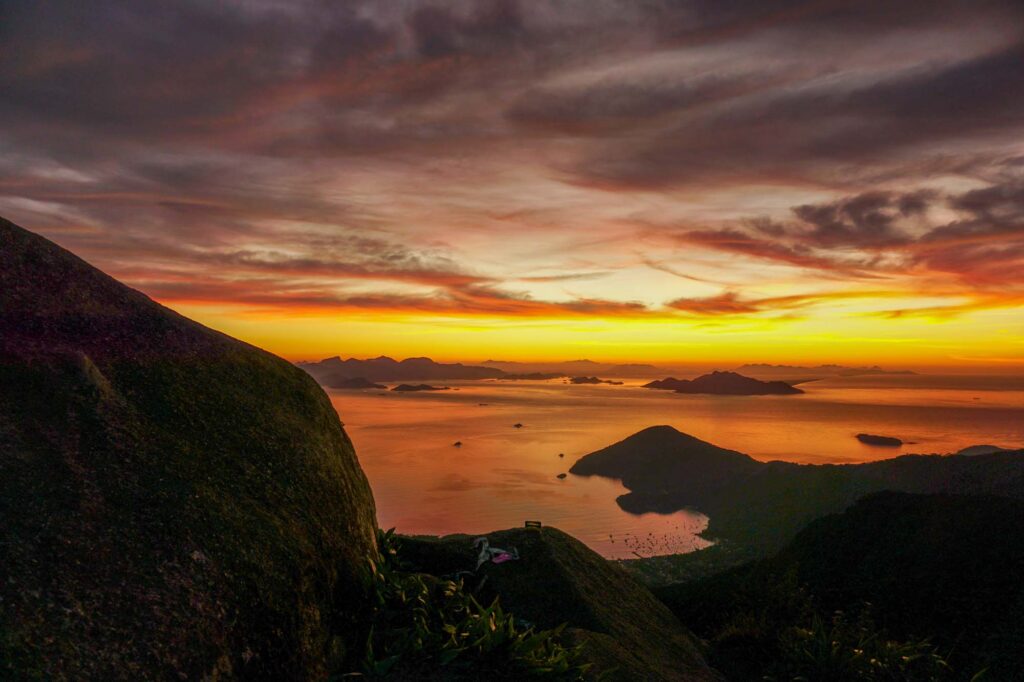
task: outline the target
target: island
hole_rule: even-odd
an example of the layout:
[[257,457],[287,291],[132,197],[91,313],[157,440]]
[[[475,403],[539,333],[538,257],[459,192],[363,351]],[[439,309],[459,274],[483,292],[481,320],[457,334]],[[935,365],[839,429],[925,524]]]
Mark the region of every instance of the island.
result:
[[903,440],[893,437],[869,434],[864,433],[860,433],[855,436],[860,442],[869,445],[883,447],[899,447],[903,445]]
[[623,382],[619,381],[601,379],[595,376],[576,376],[570,378],[569,381],[572,384],[590,384],[594,385],[598,384],[623,385]]
[[677,379],[673,377],[654,381],[644,385],[644,388],[673,391],[678,393],[693,394],[736,395],[791,395],[805,393],[802,390],[782,381],[762,381],[727,371],[715,371],[692,380]]

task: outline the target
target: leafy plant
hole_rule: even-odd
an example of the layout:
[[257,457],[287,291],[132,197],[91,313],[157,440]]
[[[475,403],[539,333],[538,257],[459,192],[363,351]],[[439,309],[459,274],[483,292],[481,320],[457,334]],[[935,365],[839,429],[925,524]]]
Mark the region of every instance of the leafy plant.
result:
[[379,558],[370,561],[367,576],[374,608],[362,668],[363,674],[370,677],[393,677],[425,679],[506,679],[541,678],[565,680],[580,680],[587,667],[580,663],[579,647],[567,647],[560,642],[564,625],[552,630],[535,631],[533,627],[517,622],[513,615],[504,611],[497,599],[488,606],[483,606],[458,582],[405,571],[399,559],[399,543],[392,530],[378,532]]
[[808,627],[789,627],[779,637],[778,659],[774,663],[772,672],[765,678],[771,680],[832,680],[839,682],[867,680],[897,682],[945,680],[950,677],[951,671],[945,660],[927,640],[907,641],[903,642],[887,639],[877,630],[866,608],[855,622],[850,622],[843,612],[836,612],[829,621],[815,615]]

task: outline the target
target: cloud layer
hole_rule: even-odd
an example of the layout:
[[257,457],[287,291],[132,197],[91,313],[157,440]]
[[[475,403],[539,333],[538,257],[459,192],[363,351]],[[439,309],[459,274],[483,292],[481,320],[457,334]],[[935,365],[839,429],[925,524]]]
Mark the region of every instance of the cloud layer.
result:
[[519,318],[805,319],[836,305],[879,320],[918,316],[953,319],[973,312],[1021,307],[1024,291],[1024,8],[1016,0],[871,2],[651,1],[327,2],[323,0],[146,3],[99,1],[0,3],[0,212],[58,241],[163,301],[267,311],[333,314],[340,311]]

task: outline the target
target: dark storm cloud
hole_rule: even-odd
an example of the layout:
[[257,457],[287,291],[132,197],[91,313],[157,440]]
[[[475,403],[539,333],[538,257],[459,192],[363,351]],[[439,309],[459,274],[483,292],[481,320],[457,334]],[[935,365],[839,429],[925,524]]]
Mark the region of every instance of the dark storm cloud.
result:
[[829,79],[795,88],[771,90],[687,120],[684,124],[652,132],[649,137],[599,145],[573,169],[583,177],[608,186],[666,188],[677,184],[779,177],[810,178],[819,173],[829,176],[856,163],[900,164],[903,155],[929,144],[948,144],[951,140],[989,139],[1024,131],[1024,89],[1021,85],[1024,41],[990,54],[954,64],[924,64],[906,73],[886,74],[881,81],[865,84],[845,84]]
[[797,206],[793,210],[796,217],[813,228],[802,235],[803,241],[822,247],[851,246],[875,248],[905,243],[909,237],[896,225],[899,218],[922,212],[926,206],[925,201],[927,194],[917,193],[899,196],[889,192],[872,191],[831,203]]
[[667,114],[678,114],[691,108],[736,95],[757,84],[754,78],[740,75],[722,76],[715,75],[673,83],[634,83],[606,82],[584,89],[533,89],[526,92],[506,112],[510,120],[525,127],[574,134],[605,134],[617,129],[626,129]]
[[[1014,179],[961,193],[943,194],[931,189],[904,193],[872,191],[829,202],[793,206],[791,220],[783,221],[755,218],[717,229],[692,229],[673,233],[673,238],[683,244],[696,244],[722,252],[858,279],[889,277],[915,272],[948,275],[976,288],[1010,287],[1024,282],[1024,181]],[[669,306],[689,312],[754,312],[759,304],[739,299],[731,292],[706,299],[682,299]],[[944,222],[928,216],[933,208],[957,213],[957,219]]]
[[912,256],[915,263],[934,271],[952,274],[979,287],[1007,286],[1024,284],[1024,180],[1015,180],[969,191],[949,198],[948,205],[962,214],[961,218],[930,230],[914,246]]

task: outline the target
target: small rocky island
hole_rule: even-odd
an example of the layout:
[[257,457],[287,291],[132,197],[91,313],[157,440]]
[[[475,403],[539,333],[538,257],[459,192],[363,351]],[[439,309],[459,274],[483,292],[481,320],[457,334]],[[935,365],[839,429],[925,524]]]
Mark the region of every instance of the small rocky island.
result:
[[856,435],[857,440],[867,445],[887,447],[899,447],[903,445],[903,440],[893,437],[861,433]]
[[661,380],[656,380],[644,385],[644,388],[674,391],[678,393],[693,394],[738,395],[782,395],[803,394],[802,390],[782,381],[762,381],[727,371],[714,371],[692,380],[678,379],[671,377]]
[[601,379],[595,376],[576,376],[569,379],[570,383],[579,385],[584,384],[589,384],[593,385],[600,384],[619,385],[623,385],[623,382],[619,381]]

